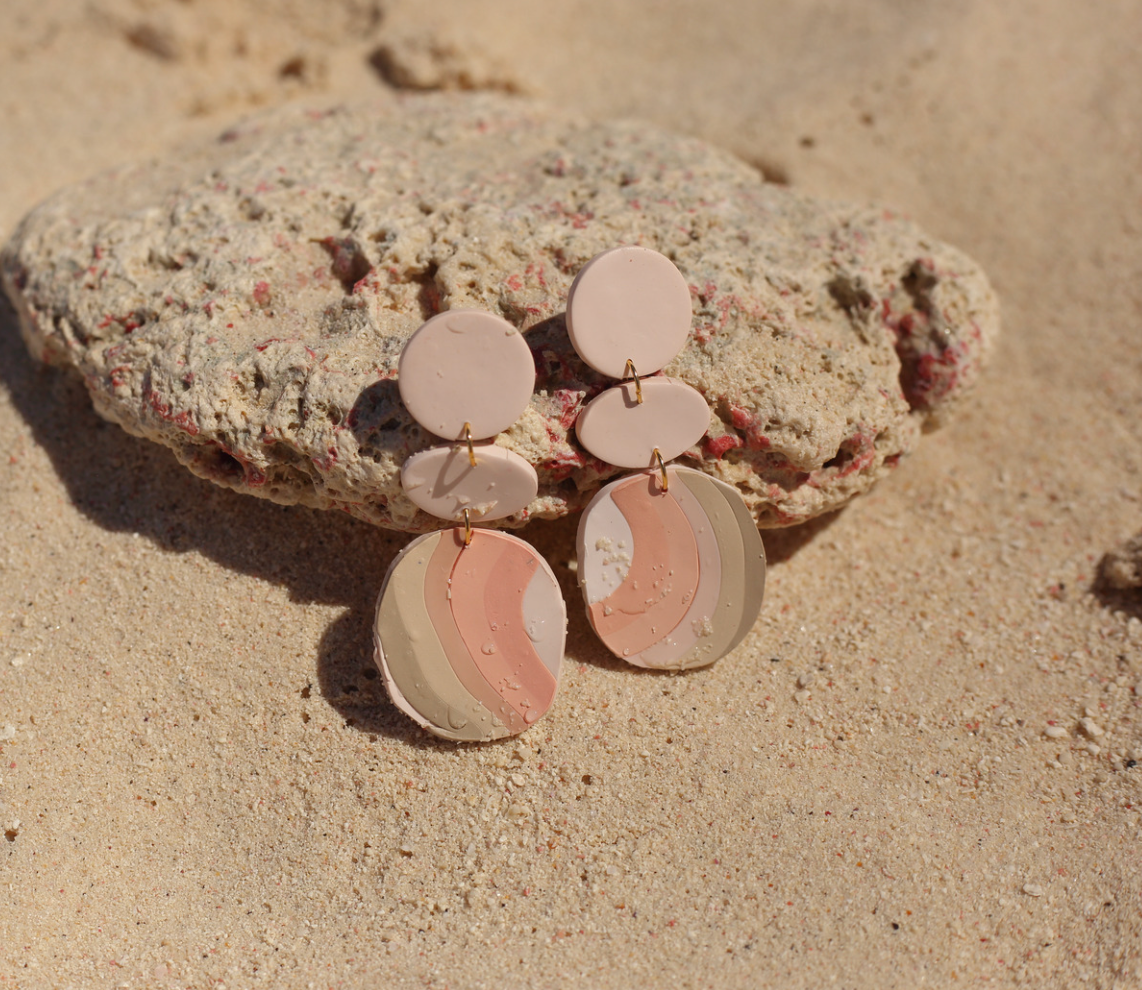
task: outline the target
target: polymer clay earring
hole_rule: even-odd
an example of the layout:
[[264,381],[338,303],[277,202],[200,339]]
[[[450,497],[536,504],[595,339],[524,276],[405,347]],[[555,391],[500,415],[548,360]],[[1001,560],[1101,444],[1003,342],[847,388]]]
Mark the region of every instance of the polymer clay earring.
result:
[[619,467],[639,470],[604,486],[586,506],[577,532],[578,573],[591,626],[614,655],[642,667],[679,670],[709,664],[734,649],[751,630],[761,607],[766,571],[764,547],[748,509],[736,489],[697,470],[667,464],[700,440],[709,428],[709,407],[701,394],[683,382],[656,374],[682,349],[689,335],[692,311],[688,285],[671,261],[657,252],[641,247],[618,247],[597,255],[578,273],[569,293],[566,318],[570,340],[582,359],[597,372],[623,381],[594,397],[580,413],[574,427],[580,444],[594,456]]
[[422,427],[451,442],[410,456],[400,472],[403,490],[418,507],[455,525],[418,537],[402,550],[389,569],[379,596],[374,631],[375,659],[393,704],[431,733],[454,741],[487,741],[523,732],[548,710],[555,696],[566,633],[566,612],[559,586],[549,566],[529,544],[509,534],[472,525],[502,519],[524,509],[537,492],[536,470],[523,458],[486,440],[508,428],[528,405],[534,388],[535,368],[529,348],[512,325],[491,314],[473,310],[452,310],[429,319],[405,343],[398,366],[398,386],[407,410]]

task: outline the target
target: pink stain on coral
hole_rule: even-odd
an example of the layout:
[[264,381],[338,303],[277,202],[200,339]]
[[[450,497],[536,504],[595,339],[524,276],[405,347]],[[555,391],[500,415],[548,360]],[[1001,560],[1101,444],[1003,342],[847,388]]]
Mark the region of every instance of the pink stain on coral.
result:
[[188,411],[174,413],[168,403],[164,403],[159,395],[152,389],[148,389],[143,396],[144,401],[149,405],[154,413],[162,419],[179,427],[189,435],[194,436],[201,432]]
[[547,475],[550,483],[557,483],[566,479],[572,472],[585,466],[587,460],[587,456],[569,447],[564,451],[559,452],[544,460],[537,466],[539,471]]
[[881,301],[881,320],[894,336],[896,351],[901,363],[901,391],[912,408],[931,409],[964,385],[964,378],[979,369],[982,334],[977,324],[971,324],[965,337],[948,343],[944,328],[955,322],[947,314],[932,312],[933,290],[941,278],[952,277],[938,270],[933,259],[923,258],[914,262],[905,281],[910,299],[904,299],[899,294]]
[[325,454],[312,458],[312,461],[317,468],[324,472],[330,472],[338,460],[338,451],[333,447],[328,447]]
[[[582,405],[582,397],[579,391],[571,389],[557,389],[552,393],[552,398],[558,405],[557,421],[565,432],[570,430],[576,421]],[[559,436],[553,432],[553,439]]]
[[569,221],[573,229],[585,229],[594,217],[594,213],[590,211],[575,211],[570,209],[563,203],[559,201],[554,201],[545,208],[536,205],[535,209],[540,210],[553,218]]
[[731,420],[732,424],[736,429],[747,430],[754,424],[754,416],[750,411],[740,407],[731,407]]
[[825,484],[833,484],[838,480],[863,472],[875,463],[877,453],[874,438],[866,433],[859,431],[841,443],[836,455],[822,467],[808,474],[808,483],[811,487],[818,488]]
[[734,434],[727,433],[717,437],[709,437],[704,441],[705,455],[717,459],[722,459],[729,450],[740,448],[745,444],[742,438]]
[[768,450],[772,443],[761,431],[766,424],[753,412],[739,406],[730,406],[731,425],[736,429],[745,433],[743,444],[751,450]]
[[545,269],[543,265],[535,262],[529,264],[525,272],[526,275],[534,278],[537,283],[544,288],[548,287],[545,275]]
[[129,334],[142,325],[144,319],[137,313],[130,313],[123,315],[105,315],[101,322],[97,326],[98,329],[106,329],[114,323],[119,325],[124,333]]

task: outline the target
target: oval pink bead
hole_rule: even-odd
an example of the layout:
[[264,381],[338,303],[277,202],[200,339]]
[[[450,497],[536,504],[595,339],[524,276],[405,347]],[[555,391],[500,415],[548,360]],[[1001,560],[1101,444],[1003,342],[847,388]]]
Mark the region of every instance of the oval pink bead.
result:
[[467,507],[471,522],[501,519],[525,508],[536,496],[539,482],[534,467],[514,452],[491,444],[479,445],[474,448],[477,464],[471,467],[466,444],[430,448],[408,458],[401,468],[401,480],[405,493],[418,507],[435,516],[452,521],[460,521]]
[[433,434],[450,440],[463,439],[465,423],[469,423],[473,440],[489,438],[509,428],[529,404],[535,386],[535,364],[524,338],[510,323],[490,313],[474,310],[453,310],[436,315],[415,331],[405,344],[398,363],[398,385],[402,400],[414,419]]
[[631,360],[638,375],[650,375],[662,369],[683,347],[689,334],[692,314],[690,292],[684,277],[667,257],[646,247],[624,246],[605,251],[591,259],[579,272],[568,295],[566,322],[571,342],[583,360],[602,375],[621,379],[626,377],[626,361]]
[[635,383],[626,383],[606,390],[592,400],[579,414],[575,427],[577,439],[591,454],[608,463],[624,468],[645,468],[654,464],[653,450],[657,447],[664,462],[672,460],[700,440],[708,430],[710,411],[703,396],[689,385],[673,379],[658,377],[641,380],[643,402],[638,404]]

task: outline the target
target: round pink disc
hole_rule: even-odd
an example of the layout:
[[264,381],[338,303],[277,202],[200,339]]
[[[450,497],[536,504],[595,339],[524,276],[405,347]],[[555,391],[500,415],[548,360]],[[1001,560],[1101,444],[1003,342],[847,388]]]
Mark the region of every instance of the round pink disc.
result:
[[493,444],[478,445],[474,449],[477,462],[473,468],[465,444],[429,448],[408,458],[401,468],[401,481],[404,491],[419,508],[435,516],[452,521],[462,520],[464,509],[468,509],[470,521],[500,519],[524,509],[537,495],[538,481],[536,471],[528,461],[511,451]]
[[641,380],[643,402],[638,404],[635,383],[624,383],[600,393],[579,414],[575,426],[577,439],[591,454],[608,463],[624,468],[645,468],[654,464],[653,452],[656,447],[664,462],[672,460],[700,440],[708,430],[710,413],[706,401],[698,391],[680,381],[662,377]]
[[566,321],[571,342],[582,359],[595,370],[611,378],[627,378],[626,363],[630,359],[638,375],[650,375],[662,369],[683,348],[689,334],[692,315],[690,293],[684,277],[669,259],[652,249],[630,246],[610,249],[592,258],[579,272],[569,292]]
[[415,420],[432,433],[450,440],[463,439],[466,422],[470,425],[472,439],[490,438],[510,427],[529,404],[534,389],[535,373],[533,357],[521,334],[508,322],[487,312],[472,310],[453,310],[439,314],[422,325],[407,341],[400,356],[398,385],[403,403]]

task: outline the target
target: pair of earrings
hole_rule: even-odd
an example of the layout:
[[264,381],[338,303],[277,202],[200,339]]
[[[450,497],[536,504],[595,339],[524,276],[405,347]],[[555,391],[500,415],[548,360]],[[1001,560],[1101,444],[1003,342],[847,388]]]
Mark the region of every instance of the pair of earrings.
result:
[[[485,741],[520,733],[537,720],[554,700],[565,639],[566,610],[553,572],[529,544],[505,533],[471,525],[505,518],[528,505],[539,487],[535,469],[516,454],[485,441],[511,426],[529,403],[536,379],[532,357],[521,335],[508,322],[480,311],[458,310],[437,315],[410,336],[400,357],[398,382],[403,402],[418,423],[451,443],[412,455],[402,468],[402,486],[415,505],[455,525],[416,539],[397,556],[381,589],[374,632],[376,660],[394,704],[433,734],[458,741]],[[574,426],[582,447],[605,462],[635,471],[602,487],[583,512],[577,535],[578,574],[592,627],[612,653],[637,666],[677,670],[709,664],[735,648],[749,632],[760,610],[766,567],[763,545],[752,517],[735,489],[700,472],[668,463],[706,435],[710,410],[701,394],[682,382],[657,374],[682,349],[690,332],[691,302],[686,281],[668,258],[647,248],[619,247],[596,256],[580,271],[570,290],[565,319],[572,345],[589,367],[620,382],[589,401]]]

